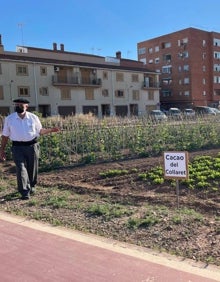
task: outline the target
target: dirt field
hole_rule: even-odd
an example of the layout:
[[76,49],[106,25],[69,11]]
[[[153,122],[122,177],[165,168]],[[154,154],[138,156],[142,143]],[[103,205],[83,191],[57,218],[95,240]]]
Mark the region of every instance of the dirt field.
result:
[[[175,188],[167,184],[151,186],[146,182],[138,180],[138,174],[158,165],[162,165],[162,157],[156,158],[146,158],[92,165],[61,169],[56,171],[41,173],[39,177],[38,191],[30,201],[21,201],[17,197],[9,199],[9,195],[17,188],[9,186],[7,191],[0,191],[1,203],[0,208],[5,211],[21,214],[36,219],[36,211],[42,213],[38,219],[55,223],[55,221],[68,227],[92,233],[142,246],[208,263],[220,264],[220,191],[209,193],[194,191],[190,191],[180,187],[180,210],[177,209],[177,200]],[[127,211],[122,215],[114,217],[88,212],[92,204],[105,205],[109,203],[126,207]],[[51,204],[42,204],[59,190],[70,192],[71,208],[60,205],[59,208]],[[7,178],[9,182],[15,180],[15,172],[13,163],[7,163],[1,164],[2,175]],[[112,169],[128,169],[129,174],[106,178],[101,177],[100,173]],[[188,154],[191,160],[196,156],[206,155],[215,156],[220,150],[211,150]],[[152,221],[145,221],[137,227],[133,229],[131,218],[147,218]]]

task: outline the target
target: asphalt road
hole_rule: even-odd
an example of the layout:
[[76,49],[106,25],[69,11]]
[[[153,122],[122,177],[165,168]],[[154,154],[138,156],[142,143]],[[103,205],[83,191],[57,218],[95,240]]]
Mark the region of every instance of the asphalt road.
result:
[[220,268],[212,266],[207,266],[190,261],[184,260],[170,256],[164,255],[131,245],[126,244],[62,228],[53,227],[48,225],[18,217],[11,216],[5,213],[0,213],[0,255],[1,259],[0,268],[0,281],[5,282],[51,282],[113,282],[209,282],[220,281]]

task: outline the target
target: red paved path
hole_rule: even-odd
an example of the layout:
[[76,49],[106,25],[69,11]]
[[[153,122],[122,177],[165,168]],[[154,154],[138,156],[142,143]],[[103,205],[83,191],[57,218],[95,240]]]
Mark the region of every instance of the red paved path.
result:
[[120,243],[59,228],[52,227],[38,223],[0,213],[0,281],[3,282],[40,282],[46,281],[61,282],[63,281],[68,282],[132,282],[209,282],[220,281],[220,269],[213,267],[206,269],[201,266],[197,266],[172,258],[161,257],[157,254],[149,253],[145,250],[140,249]]

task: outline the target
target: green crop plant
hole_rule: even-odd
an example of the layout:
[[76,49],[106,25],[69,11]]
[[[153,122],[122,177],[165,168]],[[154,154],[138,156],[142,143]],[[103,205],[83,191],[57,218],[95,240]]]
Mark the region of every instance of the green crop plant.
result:
[[125,175],[129,173],[129,171],[128,170],[112,169],[110,170],[108,170],[104,172],[100,172],[99,175],[104,178],[117,176],[121,175]]
[[[210,156],[201,156],[203,157],[198,157],[193,160],[189,165],[189,179],[180,180],[180,184],[191,189],[198,189],[206,191],[218,192],[219,190],[218,186],[220,185],[220,171],[216,170],[215,162],[219,163],[219,158],[214,158]],[[162,184],[166,181],[172,186],[176,186],[176,182],[174,180],[165,180],[163,174],[164,174],[163,169],[160,165],[148,171],[144,172],[138,174],[138,180],[145,181],[150,185],[158,185]]]

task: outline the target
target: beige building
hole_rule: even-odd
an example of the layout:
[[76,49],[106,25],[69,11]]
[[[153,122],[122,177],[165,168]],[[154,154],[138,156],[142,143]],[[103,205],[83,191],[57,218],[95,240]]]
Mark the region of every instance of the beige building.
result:
[[24,97],[30,100],[30,110],[35,110],[42,113],[43,116],[58,115],[65,116],[91,112],[100,117],[112,115],[129,116],[136,115],[134,116],[146,115],[151,109],[159,108],[159,73],[147,70],[145,65],[142,62],[121,58],[121,52],[117,52],[115,57],[103,57],[95,55],[85,54],[65,51],[63,43],[58,46],[55,42],[51,50],[47,49],[19,46],[16,47],[16,52],[5,51],[0,36],[0,114],[5,115],[13,111],[13,105],[12,100],[19,97]]

